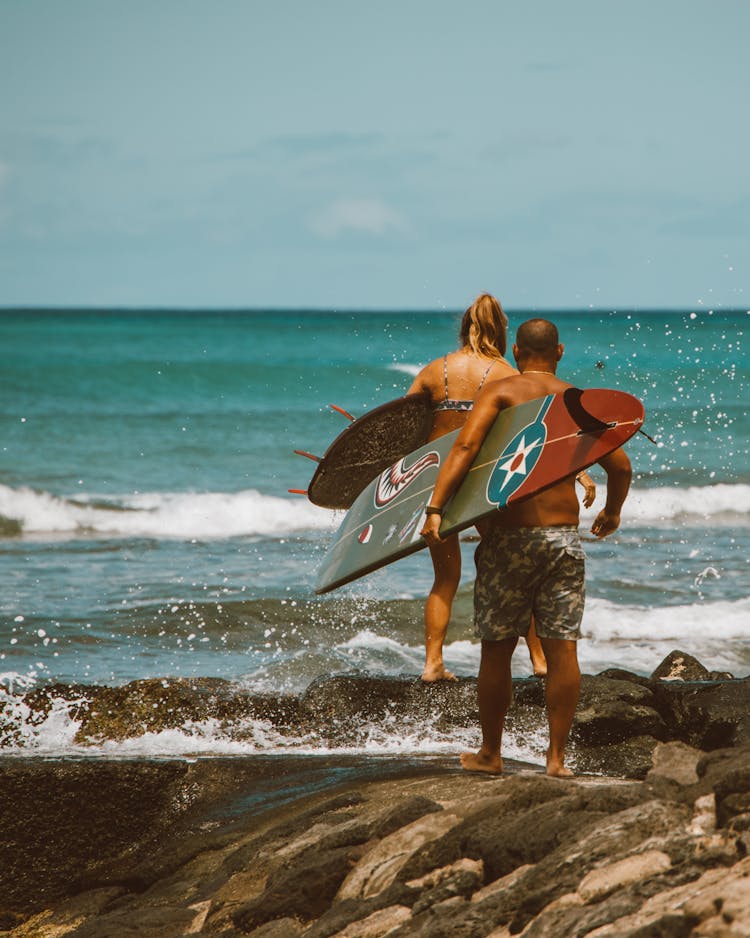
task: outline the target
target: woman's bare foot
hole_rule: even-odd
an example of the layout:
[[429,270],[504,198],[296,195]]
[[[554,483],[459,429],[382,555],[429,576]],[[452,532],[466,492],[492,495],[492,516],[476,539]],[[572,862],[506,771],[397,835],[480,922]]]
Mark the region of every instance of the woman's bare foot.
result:
[[457,677],[451,672],[446,669],[442,662],[435,664],[425,664],[421,679],[424,682],[429,683],[439,681],[457,681]]
[[548,752],[546,763],[546,774],[549,776],[561,778],[569,778],[574,777],[574,773],[564,765],[563,758],[551,757]]
[[502,758],[498,755],[491,755],[485,754],[481,748],[477,753],[465,752],[460,755],[460,761],[464,770],[472,772],[482,772],[492,774],[502,774],[503,770],[503,763]]
[[547,671],[546,662],[540,664],[533,664],[533,672],[535,677],[542,678],[546,677]]

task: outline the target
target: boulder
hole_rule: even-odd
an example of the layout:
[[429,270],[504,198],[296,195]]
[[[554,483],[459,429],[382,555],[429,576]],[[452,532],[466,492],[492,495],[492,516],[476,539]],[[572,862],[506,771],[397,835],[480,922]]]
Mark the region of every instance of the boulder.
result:
[[657,706],[669,730],[668,738],[680,740],[696,748],[707,751],[750,743],[750,680],[744,679],[715,683],[682,681],[669,683],[657,682],[652,683]]
[[703,664],[690,654],[677,650],[672,650],[651,674],[651,681],[704,681],[710,679],[710,672]]
[[441,837],[460,822],[460,817],[446,811],[436,815],[431,814],[407,825],[377,843],[358,863],[346,878],[336,896],[337,900],[367,898],[376,895],[391,886],[412,857],[426,844]]
[[653,752],[653,764],[647,777],[650,782],[658,778],[664,778],[673,781],[682,786],[691,785],[698,781],[698,764],[703,755],[701,751],[680,742],[658,743]]
[[135,681],[120,687],[97,687],[88,706],[80,715],[81,722],[75,741],[83,744],[105,740],[121,740],[167,729],[182,728],[189,724],[214,719],[231,723],[238,720],[266,720],[280,727],[297,722],[299,713],[299,701],[293,697],[252,695],[240,692],[230,682],[216,678],[163,678]]
[[653,736],[636,736],[606,745],[587,746],[579,742],[572,742],[570,749],[570,761],[576,772],[590,774],[633,779],[644,779],[652,767],[654,750],[660,744]]
[[634,682],[584,676],[582,680],[580,697],[571,736],[575,742],[591,746],[600,746],[620,742],[631,737],[648,736],[662,740],[668,738],[667,726],[656,708],[656,699],[650,689]]
[[241,930],[250,931],[275,919],[290,917],[309,922],[321,916],[328,908],[352,865],[351,848],[341,847],[330,850],[320,849],[307,851],[301,861],[285,864],[269,877],[266,889],[259,897],[241,906],[233,915],[233,921]]

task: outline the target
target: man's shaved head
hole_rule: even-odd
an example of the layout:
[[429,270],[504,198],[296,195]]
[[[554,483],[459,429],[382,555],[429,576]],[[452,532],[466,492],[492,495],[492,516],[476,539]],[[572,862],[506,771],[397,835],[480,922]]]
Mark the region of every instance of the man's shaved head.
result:
[[520,352],[547,355],[554,352],[559,344],[559,337],[557,327],[550,321],[539,318],[535,318],[522,323],[519,327],[516,334],[516,344]]

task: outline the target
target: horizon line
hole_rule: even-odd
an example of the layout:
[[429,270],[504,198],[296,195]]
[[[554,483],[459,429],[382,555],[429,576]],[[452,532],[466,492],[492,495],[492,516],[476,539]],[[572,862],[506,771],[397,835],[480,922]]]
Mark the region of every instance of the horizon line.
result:
[[[443,307],[412,307],[278,306],[190,306],[168,305],[107,305],[101,304],[45,305],[22,304],[18,305],[0,305],[0,314],[22,312],[61,313],[203,313],[254,314],[282,313],[287,314],[414,314],[418,315],[433,314],[460,315],[464,312],[458,305],[455,309]],[[536,313],[561,315],[596,313],[629,314],[636,313],[677,314],[750,313],[746,306],[728,307],[718,304],[708,307],[696,304],[691,306],[616,306],[584,307],[520,306],[508,308],[524,314]]]

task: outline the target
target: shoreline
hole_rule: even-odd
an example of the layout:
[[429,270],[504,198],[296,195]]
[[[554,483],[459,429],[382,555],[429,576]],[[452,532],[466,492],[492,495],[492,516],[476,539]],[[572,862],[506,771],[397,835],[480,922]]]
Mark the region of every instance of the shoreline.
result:
[[[475,677],[427,684],[415,677],[383,677],[355,671],[320,677],[299,694],[259,694],[220,678],[153,678],[116,686],[52,683],[29,689],[6,690],[0,701],[0,754],[12,758],[222,758],[265,755],[350,757],[379,756],[385,759],[440,758],[475,747],[479,732]],[[649,769],[651,752],[657,741],[675,740],[706,750],[736,745],[750,733],[747,696],[750,679],[710,671],[685,652],[674,651],[647,677],[615,667],[595,675],[584,674],[569,749],[574,770],[642,778]],[[534,677],[513,679],[514,698],[506,719],[506,757],[543,765],[546,733],[543,680]]]

